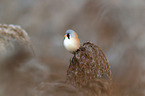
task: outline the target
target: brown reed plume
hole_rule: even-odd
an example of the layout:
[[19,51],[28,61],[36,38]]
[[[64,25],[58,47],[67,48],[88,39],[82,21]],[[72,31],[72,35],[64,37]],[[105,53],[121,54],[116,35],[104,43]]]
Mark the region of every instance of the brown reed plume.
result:
[[8,25],[4,24],[0,24],[0,54],[4,54],[3,55],[9,52],[13,52],[15,47],[16,47],[13,42],[19,42],[20,46],[21,44],[22,46],[27,48],[31,50],[31,52],[35,53],[33,51],[33,50],[30,40],[30,38],[25,30],[20,27],[21,26],[15,25],[11,25],[13,24]]
[[82,87],[86,89],[87,89],[87,91],[93,95],[94,94],[108,93],[110,91],[111,83],[111,72],[110,67],[108,63],[107,59],[104,53],[101,48],[100,48],[92,43],[88,42],[86,42],[75,52],[73,57],[70,61],[70,63],[69,67],[67,71],[67,75],[66,82],[69,84],[71,84],[77,87]]

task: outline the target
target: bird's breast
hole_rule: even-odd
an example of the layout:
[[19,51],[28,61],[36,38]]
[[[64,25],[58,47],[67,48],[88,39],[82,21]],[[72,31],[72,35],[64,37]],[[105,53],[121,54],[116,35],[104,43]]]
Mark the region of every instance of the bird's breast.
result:
[[77,50],[78,48],[79,50],[80,44],[77,43],[80,43],[75,40],[76,39],[70,38],[72,39],[65,38],[64,41],[64,45],[67,50],[71,52],[73,52]]

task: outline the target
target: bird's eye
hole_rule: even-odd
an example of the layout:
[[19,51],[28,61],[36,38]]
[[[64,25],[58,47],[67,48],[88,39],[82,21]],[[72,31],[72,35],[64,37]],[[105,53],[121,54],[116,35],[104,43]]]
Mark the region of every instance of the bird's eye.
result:
[[70,34],[67,34],[68,39],[70,39]]

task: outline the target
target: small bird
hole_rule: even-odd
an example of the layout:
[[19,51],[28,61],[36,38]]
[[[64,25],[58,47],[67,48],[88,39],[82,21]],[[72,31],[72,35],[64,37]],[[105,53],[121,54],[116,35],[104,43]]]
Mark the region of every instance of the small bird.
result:
[[69,52],[73,53],[78,49],[80,48],[80,39],[79,41],[77,33],[73,30],[70,29],[66,31],[64,37],[64,46]]

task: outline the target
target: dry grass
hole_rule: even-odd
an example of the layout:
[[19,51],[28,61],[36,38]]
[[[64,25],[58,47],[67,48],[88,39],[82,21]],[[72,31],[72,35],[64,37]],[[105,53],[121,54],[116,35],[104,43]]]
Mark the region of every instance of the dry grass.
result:
[[[105,80],[92,80],[90,84],[89,81],[85,87],[75,87],[71,84],[69,85],[64,82],[67,78],[67,69],[70,63],[69,60],[71,55],[65,50],[62,43],[65,30],[70,28],[76,30],[82,43],[82,44],[88,40],[92,42],[96,45],[101,47],[107,57],[112,73],[112,92],[109,94],[112,96],[144,96],[145,94],[144,89],[145,91],[145,59],[144,61],[145,55],[145,26],[144,28],[145,20],[145,12],[144,14],[145,6],[145,1],[141,0],[88,0],[45,0],[41,1],[37,0],[0,0],[0,19],[1,23],[14,24],[20,25],[30,34],[28,35],[25,34],[23,29],[17,26],[7,25],[0,25],[2,27],[0,32],[11,32],[0,35],[0,96],[58,96],[66,96],[70,95],[75,96],[101,95],[106,92],[108,95],[108,83],[104,84]],[[29,45],[31,45],[30,40],[29,35],[31,37],[36,57],[31,56],[32,50]],[[89,88],[86,86],[90,86]]]

